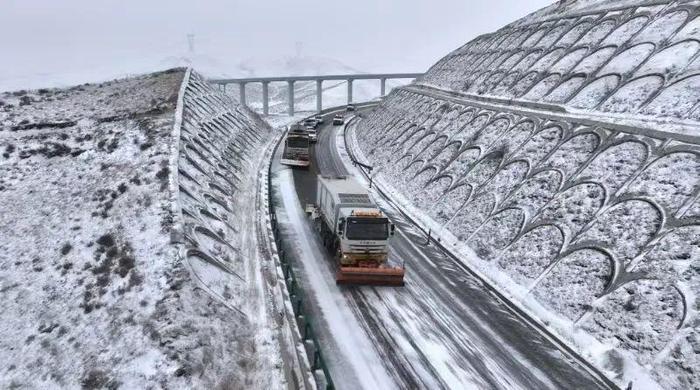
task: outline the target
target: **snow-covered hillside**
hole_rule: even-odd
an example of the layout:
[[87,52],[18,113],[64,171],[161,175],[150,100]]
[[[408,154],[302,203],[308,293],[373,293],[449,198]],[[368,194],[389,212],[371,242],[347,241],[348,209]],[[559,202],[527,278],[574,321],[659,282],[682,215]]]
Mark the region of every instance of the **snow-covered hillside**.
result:
[[481,36],[443,58],[428,71],[422,83],[475,95],[563,105],[570,110],[593,110],[620,116],[630,115],[675,121],[700,120],[697,89],[700,84],[700,44],[697,40],[700,23],[695,16],[697,5],[694,1],[670,1],[666,3],[647,1],[565,1],[546,8],[491,34]]
[[[662,386],[675,389],[700,388],[699,356],[700,232],[700,128],[696,109],[700,98],[695,67],[700,38],[698,2],[672,2],[643,6],[641,1],[597,2],[565,1],[464,45],[435,65],[422,80],[391,94],[373,114],[359,123],[356,133],[358,147],[375,170],[376,180],[402,199],[406,207],[450,244],[472,265],[546,321],[556,321],[560,333],[592,334],[598,342],[578,346],[585,353],[603,352],[604,359],[595,363],[614,374],[622,384],[643,377],[631,371],[634,364],[618,364],[629,357],[650,372]],[[682,123],[683,130],[675,134],[670,126],[659,131],[655,123]],[[619,116],[638,121],[642,126],[620,126]]]
[[23,91],[0,94],[0,312],[0,388],[147,388],[157,386],[172,388],[279,388],[284,382],[279,344],[272,330],[278,327],[263,285],[254,224],[249,223],[255,216],[255,180],[262,148],[268,142],[271,129],[254,114],[208,86],[200,76],[178,69],[144,76],[70,88]]

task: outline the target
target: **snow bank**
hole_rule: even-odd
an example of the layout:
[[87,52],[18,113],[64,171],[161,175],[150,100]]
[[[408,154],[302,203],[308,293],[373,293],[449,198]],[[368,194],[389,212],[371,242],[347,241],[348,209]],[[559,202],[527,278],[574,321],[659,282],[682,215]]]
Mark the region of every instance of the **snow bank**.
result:
[[566,107],[572,111],[596,111],[678,121],[697,122],[700,118],[698,91],[700,84],[699,51],[698,4],[694,2],[669,1],[666,5],[653,1],[630,1],[569,0],[558,2],[493,33],[479,37],[449,54],[433,66],[422,79],[421,83],[471,94],[535,102],[546,102]]
[[0,309],[3,313],[0,323],[0,387],[57,388],[147,388],[155,385],[172,388],[203,388],[280,387],[283,382],[279,354],[264,300],[264,291],[250,263],[258,261],[247,242],[256,234],[250,223],[250,188],[256,176],[249,173],[257,165],[254,151],[245,149],[260,147],[270,130],[256,115],[208,87],[199,76],[179,69],[138,77],[70,88],[15,92],[0,94]]

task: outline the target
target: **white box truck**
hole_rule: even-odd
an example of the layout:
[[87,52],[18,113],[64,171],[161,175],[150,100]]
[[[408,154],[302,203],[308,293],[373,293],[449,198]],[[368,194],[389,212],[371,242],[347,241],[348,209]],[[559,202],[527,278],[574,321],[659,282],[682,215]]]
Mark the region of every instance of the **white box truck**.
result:
[[309,136],[300,125],[292,125],[289,128],[285,138],[283,151],[280,163],[286,165],[300,167],[309,167],[310,163],[309,151],[310,143]]

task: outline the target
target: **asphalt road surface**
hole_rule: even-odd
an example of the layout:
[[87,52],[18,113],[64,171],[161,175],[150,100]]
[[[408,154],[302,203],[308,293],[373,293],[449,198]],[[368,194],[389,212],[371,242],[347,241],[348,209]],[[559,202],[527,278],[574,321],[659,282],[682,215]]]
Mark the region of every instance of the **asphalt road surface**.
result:
[[[405,287],[336,286],[370,339],[385,368],[398,388],[513,389],[606,389],[614,386],[602,379],[539,330],[488,289],[459,262],[432,244],[426,245],[425,235],[392,206],[388,199],[378,199],[379,205],[396,225],[397,231],[390,244],[390,261],[406,264],[406,283]],[[331,125],[331,114],[318,129],[318,142],[313,146],[311,168],[293,170],[294,185],[301,207],[314,202],[317,175],[345,175],[349,174],[335,146],[344,139],[336,136],[342,127]],[[329,254],[322,251],[315,256],[327,277],[332,278],[332,260]],[[333,338],[333,328],[320,331],[328,338]],[[342,369],[342,362],[336,362],[331,371]]]

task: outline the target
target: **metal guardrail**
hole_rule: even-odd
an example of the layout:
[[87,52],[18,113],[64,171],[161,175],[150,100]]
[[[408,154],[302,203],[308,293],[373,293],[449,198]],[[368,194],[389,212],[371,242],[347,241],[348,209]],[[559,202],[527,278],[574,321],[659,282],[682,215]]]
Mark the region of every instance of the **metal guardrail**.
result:
[[[290,252],[290,245],[282,239],[275,211],[275,203],[273,193],[272,178],[272,164],[269,164],[267,177],[268,183],[268,196],[269,200],[268,204],[272,230],[274,239],[278,249],[278,253],[285,282],[290,298],[296,321],[297,326],[302,336],[308,358],[311,363],[311,368],[314,372],[320,369],[324,377],[326,390],[335,390],[334,384],[321,350],[321,346],[316,335],[312,324],[313,319],[306,307],[303,289],[296,277],[293,269],[291,256],[286,255]],[[275,150],[280,146],[279,141]],[[273,150],[272,159],[275,155]]]
[[[344,129],[343,136],[344,142],[346,146],[346,150],[348,151],[348,155],[353,165],[362,167],[367,171],[366,175],[369,180],[370,188],[372,187],[372,181],[371,172],[373,169],[373,167],[357,160],[352,150],[348,146],[347,134],[348,134],[347,130],[351,123],[361,117],[355,116],[349,121],[345,124]],[[379,104],[372,102],[372,104],[366,104],[365,107],[370,107]]]
[[320,344],[314,330],[312,323],[312,317],[307,311],[304,303],[305,301],[303,290],[295,275],[292,265],[290,257],[286,255],[288,249],[284,241],[280,236],[275,212],[271,211],[273,231],[275,241],[279,249],[278,251],[286,286],[289,293],[298,327],[301,332],[305,345],[308,357],[311,362],[311,368],[315,371],[321,369],[323,373],[326,385],[326,390],[331,390],[335,389],[331,376],[322,354]]

